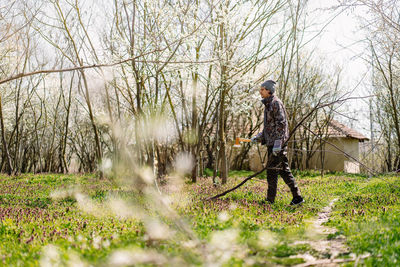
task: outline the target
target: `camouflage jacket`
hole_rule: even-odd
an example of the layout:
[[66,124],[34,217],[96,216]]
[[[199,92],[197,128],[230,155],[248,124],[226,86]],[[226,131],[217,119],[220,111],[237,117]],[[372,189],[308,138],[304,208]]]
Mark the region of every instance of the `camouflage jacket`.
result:
[[289,136],[288,125],[285,107],[280,99],[277,96],[273,95],[267,98],[261,100],[265,106],[264,113],[264,130],[256,136],[260,139],[262,144],[269,146],[273,146],[275,140],[281,140],[282,144],[287,140]]

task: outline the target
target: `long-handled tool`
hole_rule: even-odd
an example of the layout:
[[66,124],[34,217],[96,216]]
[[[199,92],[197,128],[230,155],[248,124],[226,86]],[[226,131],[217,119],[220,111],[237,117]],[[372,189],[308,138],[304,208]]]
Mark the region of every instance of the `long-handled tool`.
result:
[[236,137],[235,141],[235,145],[234,143],[233,147],[240,147],[240,142],[251,142],[251,139],[242,138]]

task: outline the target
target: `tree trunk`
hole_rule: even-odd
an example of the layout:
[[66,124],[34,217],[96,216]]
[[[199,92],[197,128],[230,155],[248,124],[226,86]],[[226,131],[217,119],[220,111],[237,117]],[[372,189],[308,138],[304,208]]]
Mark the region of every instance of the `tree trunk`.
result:
[[220,177],[222,181],[222,184],[226,184],[227,180],[227,165],[226,148],[225,127],[225,97],[226,91],[225,93],[225,88],[221,88],[221,100],[219,114],[219,148],[220,170]]
[[[198,164],[199,136],[198,129],[199,131],[198,123],[197,102],[197,92],[198,74],[196,71],[193,75],[193,81],[192,102],[192,134],[195,135],[194,142],[193,142],[191,150],[192,150],[192,155],[194,163],[192,170],[191,176],[193,184],[194,182],[195,184],[197,180]],[[199,55],[199,50],[200,49],[196,48],[196,59],[198,59]]]
[[4,155],[8,166],[7,171],[8,175],[11,175],[13,170],[12,169],[12,165],[10,156],[7,143],[5,136],[5,130],[3,117],[2,106],[2,98],[0,93],[0,121],[1,133],[2,137],[3,153]]

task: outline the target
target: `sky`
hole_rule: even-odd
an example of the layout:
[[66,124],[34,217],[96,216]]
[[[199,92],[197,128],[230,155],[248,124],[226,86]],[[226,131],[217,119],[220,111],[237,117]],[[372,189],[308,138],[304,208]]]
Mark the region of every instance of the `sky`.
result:
[[[357,17],[363,15],[362,10],[356,9],[351,11],[347,10],[341,12],[338,10],[328,9],[334,5],[336,1],[328,0],[309,0],[309,11],[310,19],[316,22],[316,28],[321,28],[321,24],[325,24],[338,13],[341,13],[331,21],[319,37],[312,41],[310,45],[329,62],[342,68],[342,86],[347,90],[352,91],[352,96],[363,96],[370,95],[371,85],[371,74],[368,64],[360,57],[365,55],[365,44],[359,41],[364,39],[364,34],[359,25]],[[356,120],[351,120],[343,116],[337,116],[338,120],[359,131],[368,137],[370,128],[369,117],[369,108],[368,101],[359,99],[350,101],[344,106],[343,110],[350,109],[346,113],[349,117],[353,117]]]

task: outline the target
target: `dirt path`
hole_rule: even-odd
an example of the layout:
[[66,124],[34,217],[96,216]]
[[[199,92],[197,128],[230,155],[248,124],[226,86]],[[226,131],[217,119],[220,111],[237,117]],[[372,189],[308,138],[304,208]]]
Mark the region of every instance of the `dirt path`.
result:
[[[310,240],[298,241],[294,242],[294,244],[309,244],[312,248],[314,252],[297,255],[295,257],[304,259],[306,263],[295,265],[299,267],[312,266],[337,266],[341,263],[349,261],[357,261],[355,254],[349,254],[349,250],[345,243],[345,239],[342,235],[328,240],[328,235],[336,233],[336,229],[322,225],[329,220],[332,211],[332,207],[337,200],[338,199],[333,199],[318,215],[317,219],[311,222],[311,226],[308,235]],[[345,259],[342,258],[346,255]]]

